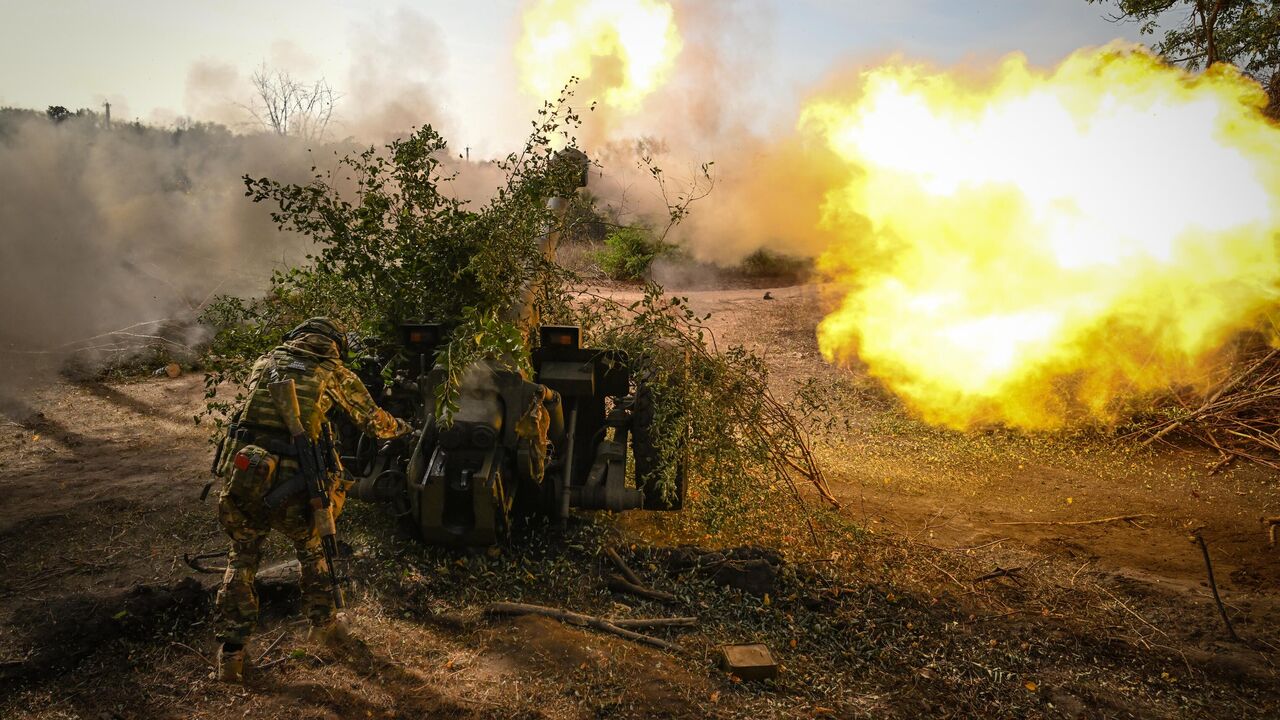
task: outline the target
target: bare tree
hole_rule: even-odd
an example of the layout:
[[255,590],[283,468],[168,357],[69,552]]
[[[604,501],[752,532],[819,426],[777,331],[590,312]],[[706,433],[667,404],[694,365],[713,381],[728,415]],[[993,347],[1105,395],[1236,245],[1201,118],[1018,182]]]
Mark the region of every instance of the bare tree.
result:
[[324,78],[309,83],[295,79],[288,71],[270,68],[265,63],[250,77],[256,94],[252,104],[244,107],[265,130],[284,136],[293,136],[308,140],[322,140],[333,117],[334,108],[339,96]]

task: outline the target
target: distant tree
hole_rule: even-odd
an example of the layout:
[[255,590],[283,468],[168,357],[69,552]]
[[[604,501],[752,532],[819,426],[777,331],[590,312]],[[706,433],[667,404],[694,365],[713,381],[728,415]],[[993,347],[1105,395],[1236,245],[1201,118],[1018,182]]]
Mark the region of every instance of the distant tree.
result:
[[1194,69],[1205,68],[1217,62],[1232,63],[1267,88],[1270,100],[1268,114],[1280,118],[1280,0],[1086,0],[1092,4],[1116,5],[1119,12],[1110,16],[1113,21],[1137,22],[1142,35],[1152,35],[1162,28],[1163,22],[1170,14],[1182,14],[1176,25],[1163,28],[1163,39],[1153,45],[1153,49],[1172,62]]
[[56,123],[62,122],[71,117],[72,117],[72,113],[64,106],[56,105],[54,106],[49,106],[46,111],[46,114],[49,119]]
[[256,98],[246,108],[263,128],[278,135],[299,137],[308,140],[319,140],[323,138],[332,119],[338,95],[324,78],[309,83],[295,79],[286,71],[270,68],[264,64],[251,76]]
[[230,129],[224,125],[216,122],[196,120],[188,116],[181,116],[173,121],[171,129],[175,137],[186,135],[190,136],[215,137],[223,139],[229,138],[232,134]]

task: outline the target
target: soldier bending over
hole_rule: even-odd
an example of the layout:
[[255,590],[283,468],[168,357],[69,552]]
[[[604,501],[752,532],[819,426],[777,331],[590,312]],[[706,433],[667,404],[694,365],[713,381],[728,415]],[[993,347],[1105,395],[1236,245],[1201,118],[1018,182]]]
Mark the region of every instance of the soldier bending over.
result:
[[[264,544],[271,530],[278,530],[293,542],[300,563],[304,610],[312,626],[310,638],[325,641],[344,634],[337,620],[320,531],[306,492],[281,492],[300,472],[300,464],[288,426],[298,422],[323,459],[322,471],[327,478],[328,508],[335,520],[342,508],[349,485],[333,447],[327,414],[337,407],[366,434],[385,440],[410,432],[408,425],[377,406],[358,377],[343,364],[348,342],[342,328],[328,318],[312,318],[286,334],[281,345],[257,360],[248,379],[248,401],[228,428],[217,473],[224,481],[218,503],[218,520],[232,541],[227,570],[217,597],[218,680],[241,683],[246,643],[257,621],[258,603],[254,582]],[[297,419],[283,415],[267,386],[293,380],[297,399]]]

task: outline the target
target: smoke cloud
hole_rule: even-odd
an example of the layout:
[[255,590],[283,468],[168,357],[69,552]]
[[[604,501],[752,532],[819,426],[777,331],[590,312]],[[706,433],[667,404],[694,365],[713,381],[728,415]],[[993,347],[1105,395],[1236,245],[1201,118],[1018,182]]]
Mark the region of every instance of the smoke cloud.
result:
[[[0,227],[5,230],[0,249],[0,303],[9,310],[0,329],[0,360],[11,368],[48,366],[44,360],[64,358],[68,344],[141,323],[188,316],[213,292],[249,293],[261,289],[274,267],[302,259],[302,239],[276,233],[266,210],[245,200],[240,177],[246,173],[301,181],[310,166],[305,148],[285,139],[262,136],[236,136],[215,128],[165,131],[126,126],[108,130],[92,118],[73,118],[55,124],[41,114],[6,111],[0,118]],[[139,325],[130,332],[147,335],[155,325]]]
[[[772,37],[772,20],[768,12],[741,13],[727,3],[680,2],[674,4],[682,44],[669,79],[636,109],[617,109],[600,102],[586,117],[582,135],[585,150],[602,166],[592,180],[591,191],[605,203],[629,215],[662,227],[666,222],[666,205],[696,186],[704,163],[712,163],[713,190],[690,207],[691,213],[667,238],[679,242],[696,260],[729,266],[761,247],[800,258],[817,256],[831,239],[818,225],[825,194],[842,176],[842,164],[822,145],[795,133],[800,98],[781,95],[758,82]],[[665,199],[650,175],[643,157],[662,169],[667,185]],[[576,100],[584,106],[597,99],[594,86],[581,87]],[[767,118],[780,118],[784,124],[772,126]],[[796,108],[779,112],[779,103]]]
[[413,127],[429,124],[446,133],[454,125],[442,109],[442,92],[435,80],[447,62],[439,29],[426,16],[406,8],[401,9],[355,28],[351,43],[352,62],[346,84],[342,87],[340,132],[364,143],[381,143],[403,136]]
[[[99,360],[119,357],[120,330],[140,336],[155,333],[165,318],[187,323],[213,294],[226,293],[249,296],[263,291],[273,270],[303,261],[310,240],[277,230],[266,208],[245,198],[242,176],[269,177],[286,182],[307,182],[315,164],[323,171],[349,152],[408,134],[415,126],[449,124],[441,108],[441,93],[431,79],[445,63],[438,29],[421,14],[404,8],[352,28],[347,76],[328,79],[340,95],[330,133],[312,148],[300,140],[267,132],[252,116],[253,88],[247,72],[221,60],[205,58],[188,69],[183,112],[159,111],[152,118],[164,128],[121,123],[130,116],[123,98],[112,98],[115,128],[91,114],[54,124],[42,112],[0,109],[0,301],[8,310],[0,330],[0,383],[23,382],[57,369],[68,358]],[[283,40],[273,45],[264,65],[308,82],[318,79],[316,58],[297,45]],[[461,175],[451,187],[463,198],[482,199],[502,175],[489,165],[457,163]]]

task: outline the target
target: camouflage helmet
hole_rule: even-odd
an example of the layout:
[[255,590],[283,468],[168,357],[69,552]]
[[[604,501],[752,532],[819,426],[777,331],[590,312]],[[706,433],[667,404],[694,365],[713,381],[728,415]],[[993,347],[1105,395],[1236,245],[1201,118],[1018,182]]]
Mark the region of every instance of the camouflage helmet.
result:
[[284,335],[284,340],[288,341],[296,339],[308,334],[319,334],[332,340],[337,346],[340,357],[345,357],[350,349],[345,329],[339,321],[326,317],[312,317],[294,328]]

